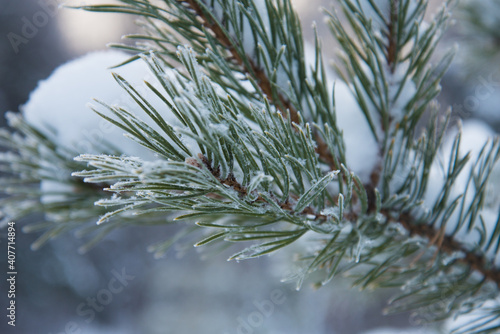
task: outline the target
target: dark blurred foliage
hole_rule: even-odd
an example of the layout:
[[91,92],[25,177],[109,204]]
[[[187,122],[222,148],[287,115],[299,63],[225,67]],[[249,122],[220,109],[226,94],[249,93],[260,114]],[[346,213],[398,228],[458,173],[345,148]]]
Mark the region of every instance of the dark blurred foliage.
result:
[[17,54],[9,38],[9,33],[13,33],[24,38],[22,32],[24,22],[23,17],[31,21],[36,13],[41,10],[38,0],[1,0],[0,5],[0,108],[2,112],[9,110],[17,111],[20,105],[27,101],[29,94],[36,86],[38,81],[47,77],[59,65],[68,60],[71,56],[65,49],[61,39],[56,20],[50,18],[46,24],[40,27],[34,37],[28,39],[27,43],[19,44]]
[[[88,285],[88,289],[106,285],[110,276],[112,255],[103,247],[100,252],[108,253],[109,257],[103,256],[98,252],[88,254],[84,257],[77,253],[78,241],[72,236],[66,236],[65,240],[56,241],[35,252],[29,248],[38,235],[21,233],[22,222],[16,222],[16,269],[18,273],[16,285],[17,319],[15,329],[6,324],[4,311],[0,323],[0,333],[46,333],[50,330],[58,334],[67,322],[75,317],[75,307],[85,300],[75,289],[75,278],[89,272],[93,273],[93,284]],[[26,21],[33,22],[33,16],[40,12],[44,12],[42,6],[50,1],[44,0],[0,0],[0,99],[0,125],[5,125],[4,111],[18,111],[20,106],[28,100],[30,91],[34,90],[40,80],[47,78],[56,67],[76,56],[66,49],[56,19],[47,15],[46,23],[37,28],[32,37],[24,39],[23,31]],[[1,293],[0,304],[2,310],[6,309],[6,284],[7,252],[2,248],[0,262],[1,273],[0,289]],[[0,231],[0,247],[6,248],[6,229]],[[105,321],[113,313],[109,311],[98,315],[98,319]],[[144,254],[147,244],[137,239],[132,242],[140,246]],[[17,45],[12,43],[12,38],[23,37],[23,42]],[[125,243],[122,247],[132,248],[129,243]]]

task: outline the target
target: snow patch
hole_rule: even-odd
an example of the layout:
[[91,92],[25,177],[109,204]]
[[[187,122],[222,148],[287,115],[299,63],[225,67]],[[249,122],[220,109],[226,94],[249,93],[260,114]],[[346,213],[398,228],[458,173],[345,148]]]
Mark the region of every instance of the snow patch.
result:
[[117,105],[136,115],[152,127],[157,129],[156,124],[145,115],[143,111],[128,94],[112,77],[112,72],[117,73],[133,85],[135,89],[157,108],[169,123],[176,121],[166,109],[165,105],[158,102],[158,98],[146,87],[143,81],[154,82],[154,76],[143,61],[136,61],[115,69],[108,69],[127,60],[131,56],[117,51],[102,51],[89,54],[65,64],[56,69],[50,77],[40,82],[35,90],[31,93],[28,102],[20,108],[24,117],[28,123],[36,127],[53,139],[78,153],[95,153],[112,152],[145,158],[152,158],[153,154],[140,145],[123,137],[124,131],[109,123],[91,110],[87,105],[93,98],[97,98],[109,105]]
[[362,11],[367,19],[372,21],[371,22],[373,30],[378,30],[387,29],[387,23],[390,19],[390,0],[376,0],[371,3],[367,0],[363,0],[360,2]]
[[399,63],[393,74],[388,70],[385,74],[388,85],[389,95],[391,103],[390,111],[392,116],[395,117],[396,121],[400,121],[404,117],[407,112],[406,107],[409,102],[415,97],[417,90],[415,83],[411,79],[411,75],[407,75],[408,72],[409,62],[401,63]]
[[494,319],[495,314],[500,307],[500,298],[485,301],[482,305],[480,305],[473,307],[473,311],[451,318],[446,322],[444,327],[446,332],[450,332],[455,329],[464,329],[471,328],[476,321],[484,322],[485,319],[490,319],[495,321],[485,326],[484,325],[474,328],[476,332],[477,331],[485,330],[489,328],[493,328],[496,326],[500,326],[500,319],[498,318]]
[[377,163],[379,158],[379,148],[366,119],[352,93],[345,83],[337,81],[335,87],[336,114],[339,129],[343,132],[343,136],[346,147],[345,149],[348,168],[354,172],[364,182],[369,182],[370,175]]
[[[162,91],[159,83],[144,61],[138,60],[115,69],[108,68],[117,65],[129,59],[130,55],[116,51],[101,51],[89,54],[60,66],[49,78],[40,82],[35,90],[31,93],[28,102],[20,108],[25,120],[58,143],[75,151],[75,154],[90,153],[94,154],[105,153],[122,154],[139,157],[148,160],[156,160],[157,156],[147,149],[132,140],[124,138],[124,131],[108,122],[90,109],[88,105],[92,98],[97,98],[108,105],[121,107],[131,113],[161,134],[162,132],[157,125],[122,87],[113,79],[112,72],[116,73],[129,82],[136,91],[148,101],[164,119],[168,123],[173,126],[182,126],[169,109],[145,84],[145,80],[152,84],[157,90]],[[63,199],[63,193],[71,192],[71,187],[56,181],[44,180],[41,183],[41,191],[48,194],[41,197],[42,203],[53,203]],[[166,69],[171,84],[176,85],[176,71]],[[183,142],[192,149],[194,145],[190,138],[182,138]],[[109,115],[103,107],[98,107],[99,111]]]

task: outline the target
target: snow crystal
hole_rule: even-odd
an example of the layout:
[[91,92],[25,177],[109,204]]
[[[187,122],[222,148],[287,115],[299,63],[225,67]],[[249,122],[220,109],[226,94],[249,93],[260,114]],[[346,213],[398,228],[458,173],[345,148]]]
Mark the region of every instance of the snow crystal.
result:
[[329,216],[333,216],[338,214],[339,213],[339,209],[334,207],[329,207],[324,209],[319,213],[322,215]]
[[227,125],[219,123],[219,124],[210,123],[209,126],[212,129],[217,133],[222,135],[226,134],[229,130],[229,128]]

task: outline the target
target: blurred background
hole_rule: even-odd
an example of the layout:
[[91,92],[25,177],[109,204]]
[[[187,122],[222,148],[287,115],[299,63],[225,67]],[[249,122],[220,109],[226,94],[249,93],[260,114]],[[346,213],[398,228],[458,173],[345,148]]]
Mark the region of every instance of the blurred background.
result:
[[[4,314],[0,323],[0,333],[32,333],[43,334],[78,333],[82,334],[141,333],[145,334],[168,333],[240,334],[261,333],[355,334],[382,327],[399,328],[400,332],[411,327],[417,333],[431,333],[430,327],[414,327],[410,315],[382,316],[382,310],[391,291],[360,291],[349,288],[349,281],[338,280],[316,291],[307,284],[297,293],[294,284],[281,283],[281,279],[290,274],[282,263],[291,261],[287,253],[243,262],[227,262],[225,257],[217,256],[204,259],[191,247],[173,249],[165,258],[155,259],[147,250],[148,245],[163,240],[176,230],[171,227],[130,227],[113,233],[86,254],[80,255],[77,250],[83,243],[71,234],[52,241],[37,251],[30,250],[30,244],[37,238],[36,234],[17,233],[17,319],[15,328],[7,326]],[[118,42],[123,34],[137,32],[132,17],[110,14],[96,14],[76,10],[55,8],[56,0],[0,0],[0,112],[18,111],[20,106],[28,100],[30,92],[59,65],[91,51],[105,49],[108,42]],[[459,56],[444,79],[440,103],[462,109],[457,118],[482,118],[498,129],[499,122],[497,85],[491,83],[482,89],[489,68],[476,67],[472,70],[463,66],[463,60]],[[301,17],[306,37],[312,37],[311,23],[317,21],[329,57],[334,58],[336,48],[321,17],[320,6],[331,7],[331,0],[293,0]],[[446,35],[437,53],[441,54],[455,43],[469,43],[461,33],[461,20],[457,19],[455,24]],[[6,279],[0,281],[0,309],[6,311]],[[41,11],[52,14],[46,21],[36,15]],[[26,22],[38,18],[38,27],[29,27]],[[1,231],[0,247],[5,247],[5,231]],[[1,255],[0,268],[6,268],[6,256]],[[12,41],[12,33],[28,37]],[[440,1],[433,1],[431,8],[439,5]],[[479,88],[486,94],[474,94]],[[2,116],[0,123],[5,124]]]

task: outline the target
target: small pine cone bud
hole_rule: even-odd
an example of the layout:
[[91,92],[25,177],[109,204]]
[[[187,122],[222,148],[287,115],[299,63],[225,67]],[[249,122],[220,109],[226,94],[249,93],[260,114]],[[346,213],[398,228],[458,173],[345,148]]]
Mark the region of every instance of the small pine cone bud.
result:
[[202,167],[199,163],[197,159],[193,157],[190,157],[185,159],[185,163],[186,163],[190,165],[194,166],[201,169]]

